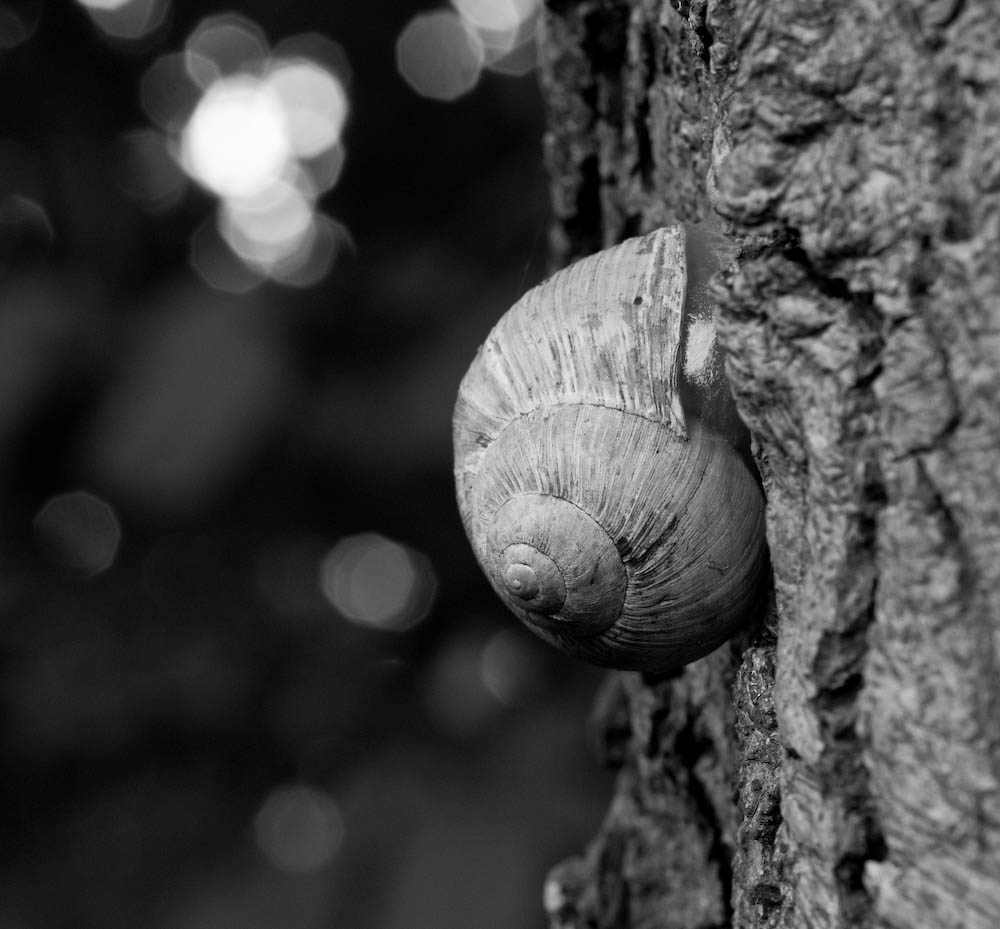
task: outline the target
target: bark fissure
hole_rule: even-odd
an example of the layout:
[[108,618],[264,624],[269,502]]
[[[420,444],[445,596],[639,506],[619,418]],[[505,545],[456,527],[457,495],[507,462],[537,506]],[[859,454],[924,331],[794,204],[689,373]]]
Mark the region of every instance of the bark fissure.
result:
[[713,747],[709,740],[698,737],[692,726],[688,725],[675,738],[672,750],[676,756],[695,776],[691,777],[687,785],[688,794],[710,833],[708,856],[717,868],[720,887],[720,898],[723,905],[723,920],[721,925],[730,926],[732,922],[732,893],[733,889],[732,850],[725,832],[725,823],[719,819],[718,810],[713,806],[708,785],[702,782],[697,775],[699,764],[714,768]]
[[737,713],[736,730],[743,761],[737,773],[738,802],[741,820],[737,830],[733,869],[740,882],[733,895],[734,925],[768,925],[773,917],[780,914],[784,895],[782,862],[776,846],[776,839],[782,822],[779,775],[782,753],[772,695],[774,678],[774,649],[772,644],[749,649],[744,655],[733,690]]

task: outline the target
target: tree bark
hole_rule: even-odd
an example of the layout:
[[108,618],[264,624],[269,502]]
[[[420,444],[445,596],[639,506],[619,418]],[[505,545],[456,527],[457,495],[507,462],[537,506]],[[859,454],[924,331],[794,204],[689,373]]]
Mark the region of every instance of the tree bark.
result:
[[546,149],[555,218],[552,246],[558,264],[664,224],[721,214],[740,249],[738,265],[719,282],[719,324],[732,388],[754,438],[766,493],[775,600],[764,624],[668,681],[614,674],[599,698],[594,729],[605,758],[621,770],[605,824],[584,854],[553,869],[544,896],[552,927],[773,927],[997,929],[1000,915],[1000,219],[1000,7],[989,0],[673,0],[549,0],[542,45],[543,83],[549,115]]

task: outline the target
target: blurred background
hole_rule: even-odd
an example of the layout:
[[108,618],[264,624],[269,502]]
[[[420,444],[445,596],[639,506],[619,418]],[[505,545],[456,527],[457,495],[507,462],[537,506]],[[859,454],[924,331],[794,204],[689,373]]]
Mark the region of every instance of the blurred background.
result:
[[492,594],[470,555],[452,497],[450,417],[459,379],[494,320],[544,272],[547,214],[535,56],[536,0],[456,0],[450,5],[382,0],[347,5],[307,1],[180,4],[171,0],[1,0],[0,5],[0,566],[0,740],[0,928],[215,929],[449,929],[542,927],[541,886],[548,867],[581,847],[600,821],[610,782],[585,747],[584,723],[600,673],[565,660],[523,632]]

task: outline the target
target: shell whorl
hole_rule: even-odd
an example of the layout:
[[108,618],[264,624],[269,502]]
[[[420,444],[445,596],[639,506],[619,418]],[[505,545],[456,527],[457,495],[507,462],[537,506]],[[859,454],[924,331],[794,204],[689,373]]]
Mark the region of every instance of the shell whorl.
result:
[[596,519],[578,505],[558,496],[526,490],[511,497],[501,504],[484,527],[487,561],[491,566],[491,582],[513,611],[535,627],[554,633],[565,630],[577,635],[598,634],[617,620],[622,610],[627,583],[626,569],[613,540]]
[[[732,442],[736,418],[727,389],[719,390],[720,362],[715,347],[709,307],[707,324],[712,343],[689,349],[684,307],[690,288],[684,227],[670,227],[586,258],[526,294],[498,323],[482,347],[460,388],[454,423],[459,508],[474,551],[492,586],[515,614],[559,648],[600,665],[660,671],[678,667],[719,646],[742,621],[748,592],[754,589],[766,565],[761,490]],[[723,412],[707,428],[695,414]],[[687,411],[680,400],[693,392]]]

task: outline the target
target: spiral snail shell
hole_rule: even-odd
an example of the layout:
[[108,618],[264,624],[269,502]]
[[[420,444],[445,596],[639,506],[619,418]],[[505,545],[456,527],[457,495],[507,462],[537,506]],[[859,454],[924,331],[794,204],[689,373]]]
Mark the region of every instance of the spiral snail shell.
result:
[[455,473],[460,514],[479,563],[499,596],[531,629],[564,651],[599,665],[652,672],[672,671],[709,653],[731,636],[752,614],[767,567],[762,491],[748,463],[749,434],[736,414],[717,349],[708,280],[722,265],[723,241],[707,229],[673,225],[578,261],[525,294],[494,326],[462,382],[454,416]]

